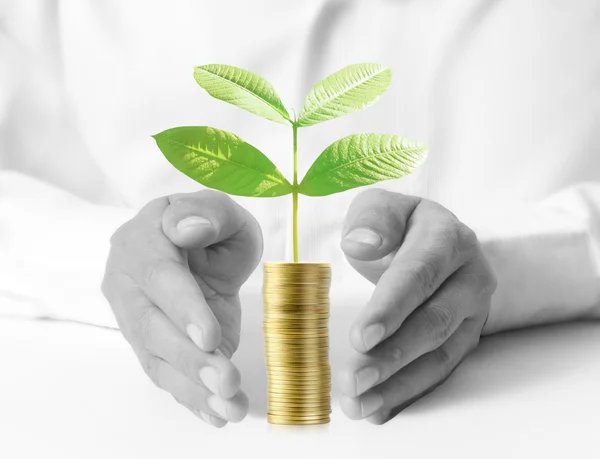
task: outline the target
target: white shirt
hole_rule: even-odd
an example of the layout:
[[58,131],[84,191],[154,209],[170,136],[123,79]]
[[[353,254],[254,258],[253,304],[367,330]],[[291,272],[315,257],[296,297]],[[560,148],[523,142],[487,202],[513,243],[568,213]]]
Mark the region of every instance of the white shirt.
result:
[[[150,135],[178,125],[208,125],[234,132],[269,156],[289,179],[292,165],[291,130],[210,98],[192,79],[193,65],[225,63],[247,68],[272,82],[289,110],[301,110],[303,98],[314,83],[343,66],[361,61],[388,64],[394,75],[391,89],[371,109],[299,131],[299,177],[326,146],[349,133],[375,132],[403,134],[429,145],[429,159],[415,174],[377,186],[438,201],[476,230],[499,281],[485,333],[525,325],[600,315],[600,4],[592,0],[546,2],[542,0],[467,1],[317,0],[298,2],[275,1],[163,2],[0,0],[0,313],[47,315],[101,323],[113,323],[99,289],[110,233],[149,199],[203,188],[169,166]],[[300,197],[300,260],[331,262],[334,270],[333,294],[369,294],[373,287],[350,268],[338,247],[343,214],[360,189],[322,198]],[[291,258],[291,197],[271,199],[235,198],[259,219],[265,236],[265,261]],[[259,269],[245,287],[259,291],[261,279]]]

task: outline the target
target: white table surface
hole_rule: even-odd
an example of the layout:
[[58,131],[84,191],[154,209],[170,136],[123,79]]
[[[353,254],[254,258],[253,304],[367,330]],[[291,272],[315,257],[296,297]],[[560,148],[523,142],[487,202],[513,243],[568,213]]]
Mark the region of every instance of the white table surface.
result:
[[[303,458],[391,457],[396,458],[447,457],[600,458],[600,322],[559,325],[502,334],[484,339],[479,349],[467,359],[445,384],[382,427],[346,419],[338,407],[335,388],[332,422],[326,426],[304,428],[270,426],[265,419],[266,400],[259,297],[245,298],[242,346],[234,359],[242,371],[244,388],[251,399],[250,415],[240,424],[231,424],[220,430],[209,427],[176,403],[169,395],[155,388],[146,378],[125,341],[117,331],[76,324],[0,318],[0,351],[3,357],[0,372],[0,458],[208,458],[212,457]],[[335,372],[348,350],[346,331],[359,305],[335,304],[331,318],[332,365]]]

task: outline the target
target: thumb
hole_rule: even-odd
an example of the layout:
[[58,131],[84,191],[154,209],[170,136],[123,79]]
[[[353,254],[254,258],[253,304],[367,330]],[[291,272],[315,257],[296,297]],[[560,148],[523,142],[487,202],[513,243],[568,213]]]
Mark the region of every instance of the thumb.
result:
[[245,226],[246,218],[242,208],[224,193],[212,190],[204,190],[194,193],[173,195],[169,197],[170,204],[163,213],[162,224],[163,231],[172,242],[179,247],[187,249],[198,248],[205,248],[209,246],[226,240],[241,230]]
[[354,198],[345,217],[342,233],[341,249],[348,258],[361,261],[370,261],[379,260],[383,258],[399,246],[403,239],[410,216],[421,199],[417,197],[390,192],[382,189],[368,189]]

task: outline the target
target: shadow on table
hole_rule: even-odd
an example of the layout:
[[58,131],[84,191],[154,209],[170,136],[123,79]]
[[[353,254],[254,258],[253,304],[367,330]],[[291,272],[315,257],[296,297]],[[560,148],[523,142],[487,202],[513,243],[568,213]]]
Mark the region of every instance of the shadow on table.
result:
[[[565,373],[577,372],[580,367],[590,363],[570,356],[591,343],[600,344],[600,326],[598,322],[553,325],[503,333],[483,338],[477,350],[469,356],[447,381],[435,391],[406,410],[404,414],[416,414],[460,404],[468,400],[481,400],[542,382],[550,378],[555,378]],[[245,299],[241,345],[234,359],[243,376],[243,387],[250,399],[250,416],[266,417],[267,391],[262,330],[262,301],[258,296]],[[333,379],[332,402],[337,403],[338,391],[335,377],[339,369],[352,353],[348,340],[348,331],[361,306],[344,303],[344,307],[333,305],[330,322],[330,355]]]

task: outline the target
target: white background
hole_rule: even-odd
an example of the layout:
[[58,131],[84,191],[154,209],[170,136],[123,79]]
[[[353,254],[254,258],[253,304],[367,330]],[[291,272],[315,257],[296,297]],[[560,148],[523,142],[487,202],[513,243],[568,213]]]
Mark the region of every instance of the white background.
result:
[[[600,424],[600,323],[577,323],[506,333],[483,339],[480,348],[466,360],[444,385],[383,426],[348,420],[338,409],[335,383],[332,423],[324,427],[292,428],[269,425],[266,420],[266,377],[264,373],[259,297],[244,294],[244,317],[242,345],[234,360],[243,373],[243,387],[251,399],[250,414],[241,424],[230,424],[220,430],[210,427],[177,404],[168,394],[154,387],[139,367],[131,349],[117,331],[67,323],[0,320],[0,348],[3,354],[0,387],[0,458],[38,458],[228,458],[249,457],[287,459],[296,458],[477,458],[583,458],[599,456],[597,437]],[[334,372],[338,369],[348,349],[346,332],[361,297],[350,302],[334,298],[334,304],[346,306],[333,309],[331,358]]]

